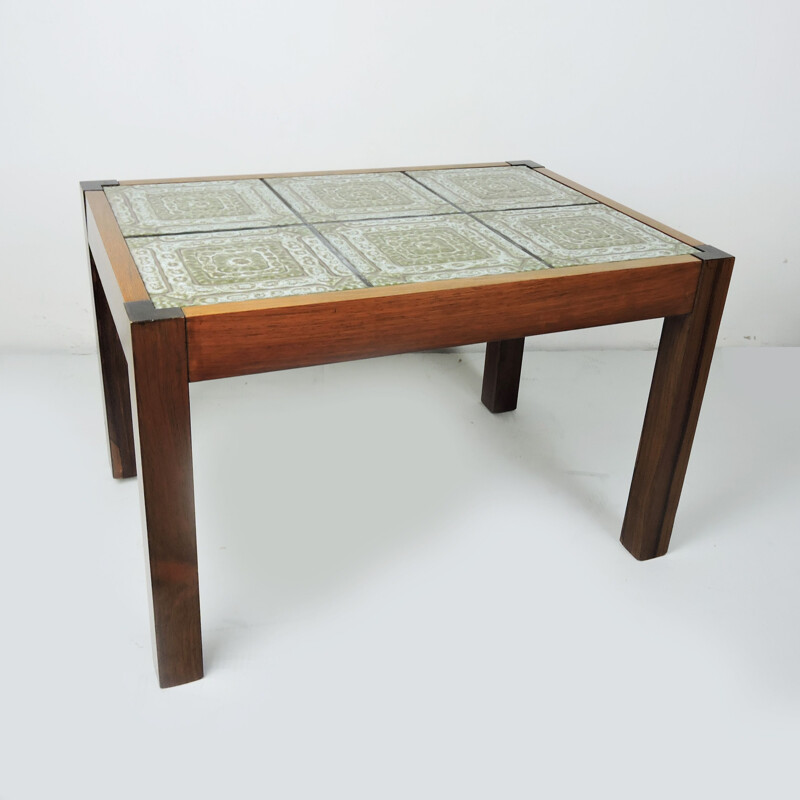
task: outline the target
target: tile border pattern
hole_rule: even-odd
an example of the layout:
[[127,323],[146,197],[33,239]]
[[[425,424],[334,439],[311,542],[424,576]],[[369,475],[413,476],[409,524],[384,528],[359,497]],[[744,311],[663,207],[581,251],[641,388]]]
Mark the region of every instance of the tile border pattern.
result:
[[482,277],[513,272],[518,273],[547,268],[545,264],[468,214],[456,213],[413,219],[388,219],[322,223],[318,226],[323,235],[374,287],[471,277]]
[[453,205],[408,176],[405,172],[384,172],[380,173],[362,173],[334,176],[320,175],[262,179],[292,210],[310,224],[370,219],[413,217],[457,213]]
[[486,212],[476,215],[492,227],[537,253],[550,266],[554,268],[602,263],[640,258],[691,254],[697,252],[693,247],[603,204],[596,203],[590,206],[578,206]]
[[278,201],[261,180],[243,180],[239,181],[207,181],[187,183],[111,186],[103,187],[124,237],[167,235],[274,227],[299,224],[297,217],[287,206]]
[[595,203],[595,200],[526,166],[511,165],[492,169],[494,179],[481,182],[485,175],[468,168],[448,170],[414,170],[405,172],[411,178],[467,213],[523,208],[533,208]]
[[156,308],[166,308],[240,301],[260,297],[275,297],[364,288],[363,282],[311,231],[301,224],[244,231],[229,231],[193,233],[176,236],[135,237],[128,240],[128,245]]

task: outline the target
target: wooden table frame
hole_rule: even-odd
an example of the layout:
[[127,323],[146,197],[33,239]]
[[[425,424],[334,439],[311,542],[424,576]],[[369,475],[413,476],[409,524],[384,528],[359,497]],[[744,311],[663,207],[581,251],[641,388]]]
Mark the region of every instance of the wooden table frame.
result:
[[[160,685],[166,688],[201,678],[203,674],[190,423],[189,382],[407,352],[487,342],[482,401],[493,414],[516,408],[525,336],[660,317],[664,323],[621,536],[622,544],[638,559],[651,559],[667,551],[734,261],[732,257],[528,161],[413,169],[524,165],[699,249],[698,255],[683,255],[465,279],[448,280],[184,308],[155,309],[102,189],[118,181],[81,182],[112,471],[114,478],[140,477],[156,659]],[[121,182],[133,184],[286,177],[282,174]],[[381,172],[394,170],[349,170],[345,172]]]

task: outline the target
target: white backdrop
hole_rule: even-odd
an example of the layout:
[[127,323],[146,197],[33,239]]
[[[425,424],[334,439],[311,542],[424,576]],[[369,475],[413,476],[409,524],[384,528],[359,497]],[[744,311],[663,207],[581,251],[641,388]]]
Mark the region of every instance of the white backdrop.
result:
[[[793,0],[575,0],[460,2],[347,0],[343,2],[135,2],[0,2],[0,165],[1,242],[0,349],[90,351],[94,346],[77,185],[80,179],[160,177],[524,159],[532,159],[738,256],[721,337],[722,344],[800,345],[797,139],[800,128],[800,69],[796,43],[800,12]],[[536,347],[652,346],[657,341],[658,322],[541,337]]]

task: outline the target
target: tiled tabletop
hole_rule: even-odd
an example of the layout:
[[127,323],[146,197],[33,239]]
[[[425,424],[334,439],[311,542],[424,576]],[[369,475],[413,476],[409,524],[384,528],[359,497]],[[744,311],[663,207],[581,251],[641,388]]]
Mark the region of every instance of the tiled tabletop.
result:
[[104,189],[155,307],[190,306],[454,278],[473,277],[696,252],[693,248],[523,165],[454,169],[113,186]]

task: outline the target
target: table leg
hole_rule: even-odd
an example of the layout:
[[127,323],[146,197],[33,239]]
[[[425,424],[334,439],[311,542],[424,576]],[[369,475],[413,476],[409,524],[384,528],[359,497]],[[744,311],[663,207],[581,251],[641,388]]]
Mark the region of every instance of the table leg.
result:
[[157,312],[158,319],[132,322],[133,377],[132,385],[137,426],[137,450],[151,595],[151,616],[160,686],[168,687],[200,679],[203,674],[191,441],[185,319],[179,310],[173,312]]
[[136,465],[128,369],[127,362],[93,257],[89,252],[99,357],[104,395],[106,427],[109,444],[112,473],[114,478],[128,478],[136,475]]
[[733,258],[712,248],[705,248],[694,308],[689,314],[665,318],[620,541],[637,559],[644,560],[663,555],[667,551],[705,388],[733,265]]
[[487,342],[481,402],[493,413],[499,413],[514,410],[517,405],[521,369],[525,338],[520,338],[491,342]]

